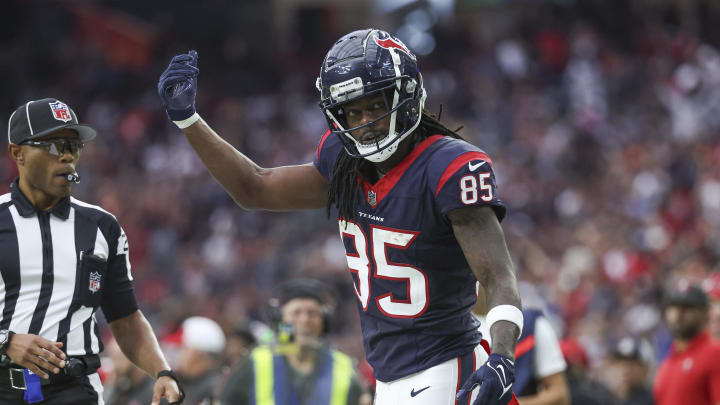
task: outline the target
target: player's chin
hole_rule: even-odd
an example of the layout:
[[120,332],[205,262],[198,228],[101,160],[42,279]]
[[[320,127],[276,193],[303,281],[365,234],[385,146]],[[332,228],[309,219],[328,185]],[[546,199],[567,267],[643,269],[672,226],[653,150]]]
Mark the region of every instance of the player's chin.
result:
[[53,190],[51,194],[55,196],[64,198],[69,196],[71,192],[72,183],[68,181],[65,177],[55,176],[52,181],[50,189]]

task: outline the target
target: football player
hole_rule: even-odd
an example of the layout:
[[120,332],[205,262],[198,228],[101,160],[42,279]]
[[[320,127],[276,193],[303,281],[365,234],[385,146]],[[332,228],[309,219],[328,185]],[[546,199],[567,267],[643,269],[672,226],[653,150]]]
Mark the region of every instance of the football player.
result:
[[[467,404],[494,405],[516,403],[511,390],[514,379],[514,346],[523,326],[516,280],[500,223],[506,211],[498,196],[492,161],[482,150],[468,143],[423,110],[426,94],[415,56],[397,37],[381,30],[367,29],[349,33],[335,42],[324,59],[316,85],[320,93],[320,107],[330,127],[319,141],[314,163],[273,168],[261,168],[217,135],[195,110],[199,55],[194,51],[174,57],[157,85],[169,118],[181,129],[207,168],[239,205],[247,209],[286,210],[325,208],[336,215],[356,293],[366,355],[377,380],[376,405],[414,404],[441,405]],[[471,310],[476,298],[475,282],[479,281],[487,292],[492,349],[484,344]]]

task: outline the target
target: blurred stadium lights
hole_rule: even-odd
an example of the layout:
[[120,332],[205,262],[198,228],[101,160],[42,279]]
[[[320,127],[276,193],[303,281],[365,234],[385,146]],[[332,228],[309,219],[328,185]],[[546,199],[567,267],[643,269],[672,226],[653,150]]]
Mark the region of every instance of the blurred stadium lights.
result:
[[431,12],[427,10],[423,9],[416,9],[407,14],[405,18],[406,24],[423,31],[429,30],[434,24],[437,20],[436,16]]
[[413,3],[417,3],[417,0],[376,0],[376,11],[382,13],[389,13],[407,6]]
[[455,7],[456,0],[375,0],[375,10],[379,13],[390,13],[405,9],[410,10],[420,7],[428,9],[436,19],[444,19],[452,17]]
[[397,36],[410,47],[411,50],[420,55],[428,55],[434,50],[436,43],[433,35],[426,31],[422,30],[411,24],[405,24],[397,30]]
[[452,17],[456,0],[376,0],[376,11],[383,14],[397,13],[402,22],[396,31],[397,36],[402,40],[415,52],[420,55],[428,55],[435,49],[436,43],[432,30],[436,22]]

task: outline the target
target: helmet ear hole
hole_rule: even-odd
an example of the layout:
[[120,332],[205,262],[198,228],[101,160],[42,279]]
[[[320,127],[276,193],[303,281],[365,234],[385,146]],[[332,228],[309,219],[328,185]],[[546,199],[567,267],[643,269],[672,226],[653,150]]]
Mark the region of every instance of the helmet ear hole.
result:
[[408,109],[407,116],[408,120],[413,121],[416,119],[417,115],[417,110],[416,106],[412,106]]
[[408,81],[405,87],[405,91],[409,94],[411,94],[415,91],[417,84],[415,80],[408,80]]

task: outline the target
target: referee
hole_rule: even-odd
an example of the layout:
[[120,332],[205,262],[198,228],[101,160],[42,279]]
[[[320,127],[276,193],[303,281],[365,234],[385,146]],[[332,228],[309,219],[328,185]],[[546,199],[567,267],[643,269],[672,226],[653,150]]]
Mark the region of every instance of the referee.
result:
[[76,169],[83,144],[96,136],[95,129],[79,123],[73,110],[58,99],[49,98],[25,103],[13,112],[8,123],[9,153],[17,165],[19,176],[10,187],[10,192],[0,198],[0,404],[38,403],[56,405],[103,405],[103,389],[97,371],[100,364],[98,354],[103,350],[95,315],[96,309],[101,308],[122,351],[135,364],[156,379],[152,402],[158,404],[161,396],[176,404],[182,403],[183,394],[161,351],[150,325],[138,308],[133,289],[127,237],[115,217],[101,208],[69,197],[72,184],[79,181]]

